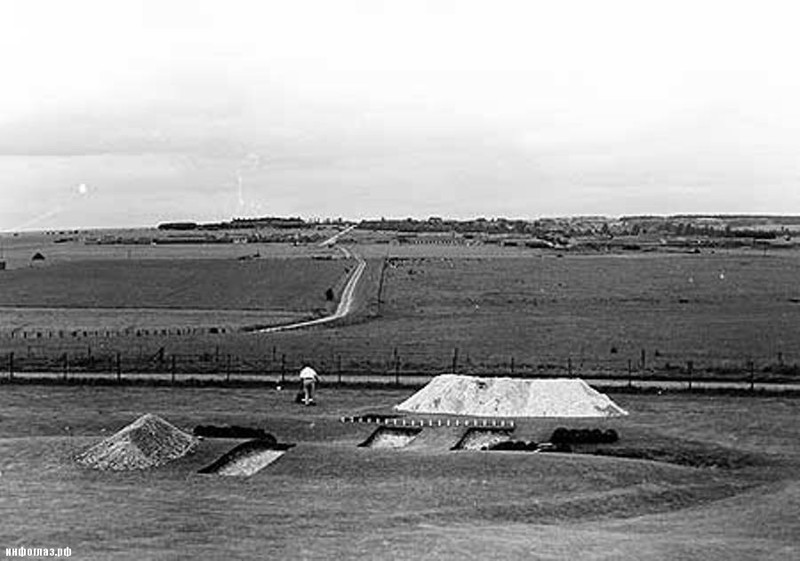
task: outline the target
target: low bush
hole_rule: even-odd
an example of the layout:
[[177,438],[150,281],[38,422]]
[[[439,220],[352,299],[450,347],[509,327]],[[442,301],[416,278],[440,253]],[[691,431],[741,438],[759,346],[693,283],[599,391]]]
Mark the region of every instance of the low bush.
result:
[[229,426],[199,425],[193,429],[194,436],[210,438],[237,438],[256,439],[262,441],[269,441],[273,443],[278,443],[274,435],[267,433],[264,429],[238,426]]
[[617,431],[613,429],[602,430],[598,428],[590,429],[570,429],[563,427],[557,427],[551,435],[550,442],[556,444],[562,443],[567,444],[608,444],[617,442],[619,438]]
[[527,442],[523,441],[507,440],[509,441],[504,441],[493,444],[487,447],[488,450],[495,451],[534,451],[538,448],[538,444],[533,441]]

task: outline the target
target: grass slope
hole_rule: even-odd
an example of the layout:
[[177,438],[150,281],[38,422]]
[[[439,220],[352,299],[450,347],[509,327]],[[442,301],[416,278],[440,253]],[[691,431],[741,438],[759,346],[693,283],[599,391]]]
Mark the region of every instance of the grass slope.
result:
[[[796,471],[800,456],[796,401],[777,398],[760,409],[758,400],[696,396],[614,396],[633,415],[618,426],[626,446],[651,446],[693,438],[694,446],[725,447],[761,458],[758,467],[700,469],[660,462],[573,455],[357,449],[354,444],[371,428],[337,422],[338,415],[385,407],[402,400],[409,392],[321,389],[318,408],[297,407],[288,391],[146,388],[9,388],[0,395],[0,461],[6,498],[0,509],[4,521],[0,540],[68,544],[81,559],[118,559],[175,556],[246,558],[438,558],[657,559],[753,559],[786,556],[797,550],[796,520],[800,510]],[[297,446],[255,476],[243,479],[199,475],[195,472],[239,442],[205,439],[194,454],[150,472],[113,474],[81,469],[70,461],[74,454],[112,433],[144,411],[158,414],[185,431],[200,423],[258,425]]]

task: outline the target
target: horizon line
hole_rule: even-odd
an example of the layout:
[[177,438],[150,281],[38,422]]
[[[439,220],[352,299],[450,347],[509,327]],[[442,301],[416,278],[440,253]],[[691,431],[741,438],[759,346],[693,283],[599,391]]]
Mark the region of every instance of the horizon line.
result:
[[144,224],[124,226],[101,225],[81,226],[56,226],[44,228],[32,228],[0,229],[0,236],[10,234],[64,231],[138,230],[158,229],[159,226],[166,224],[195,224],[199,226],[219,224],[228,224],[238,221],[254,221],[263,220],[298,219],[310,224],[356,224],[368,221],[390,221],[394,222],[410,220],[420,222],[435,220],[445,222],[469,222],[480,221],[495,222],[499,221],[516,222],[533,222],[541,220],[571,220],[590,219],[603,220],[693,218],[730,219],[776,219],[785,218],[800,219],[800,214],[763,212],[750,214],[746,213],[673,213],[669,214],[645,213],[610,215],[612,214],[578,214],[542,215],[534,217],[488,216],[476,216],[469,218],[460,218],[432,215],[425,216],[369,217],[352,218],[291,215],[282,216],[232,217],[226,220],[206,221],[198,221],[187,219],[168,220],[149,225]]

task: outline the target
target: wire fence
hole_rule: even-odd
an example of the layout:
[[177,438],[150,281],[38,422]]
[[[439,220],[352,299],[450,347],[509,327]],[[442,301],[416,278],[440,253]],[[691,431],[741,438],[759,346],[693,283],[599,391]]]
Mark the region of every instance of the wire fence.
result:
[[129,327],[115,328],[45,329],[0,329],[0,338],[19,341],[38,342],[58,340],[105,339],[120,337],[144,337],[173,335],[174,336],[187,336],[207,334],[215,335],[235,332],[238,328],[228,325],[207,325],[205,326],[179,327],[159,327],[137,328]]
[[430,355],[405,354],[396,347],[368,356],[334,352],[318,356],[305,352],[300,356],[289,354],[273,346],[269,352],[257,357],[228,353],[218,347],[203,353],[172,353],[164,346],[153,353],[95,352],[88,346],[84,352],[70,351],[55,353],[31,349],[0,354],[0,380],[9,381],[37,378],[70,381],[101,379],[123,382],[154,380],[177,383],[190,381],[221,382],[246,382],[281,385],[295,381],[299,369],[307,363],[313,365],[321,374],[326,382],[343,384],[368,383],[403,385],[420,385],[441,373],[451,373],[497,377],[576,377],[607,382],[619,386],[658,382],[679,384],[689,388],[711,383],[735,383],[753,389],[758,383],[800,385],[800,365],[790,362],[780,353],[773,357],[750,358],[745,360],[705,356],[682,360],[675,355],[648,356],[644,350],[635,358],[616,356],[606,358],[590,357],[539,357],[535,360],[517,360],[512,356],[505,360],[488,359],[482,360],[464,353],[457,347],[442,352],[440,360],[431,360]]

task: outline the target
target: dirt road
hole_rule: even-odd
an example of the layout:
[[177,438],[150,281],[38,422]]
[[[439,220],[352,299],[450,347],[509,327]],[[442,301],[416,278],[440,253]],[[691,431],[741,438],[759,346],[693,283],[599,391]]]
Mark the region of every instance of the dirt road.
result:
[[354,224],[335,234],[326,240],[320,243],[319,246],[322,247],[332,246],[336,243],[339,238],[348,233],[358,226]]
[[356,260],[357,264],[346,284],[343,290],[336,310],[332,315],[316,319],[278,326],[270,327],[254,331],[254,333],[271,333],[309,327],[334,321],[343,318],[349,314],[353,306],[354,296],[355,290],[366,266],[366,261],[360,256],[344,247],[337,247],[348,259],[352,258]]

